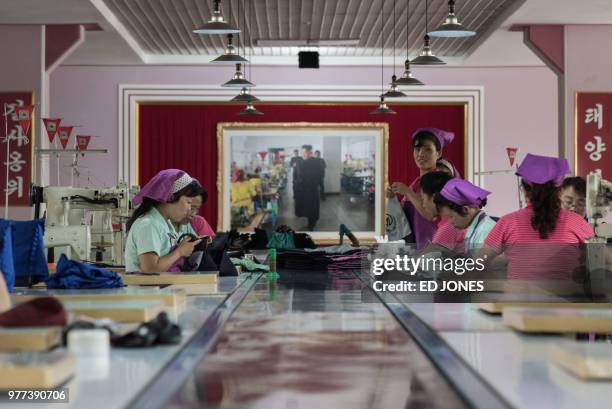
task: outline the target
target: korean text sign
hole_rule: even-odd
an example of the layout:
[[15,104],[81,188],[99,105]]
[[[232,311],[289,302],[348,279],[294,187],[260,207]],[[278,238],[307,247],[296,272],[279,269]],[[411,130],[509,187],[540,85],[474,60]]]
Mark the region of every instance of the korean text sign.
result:
[[578,93],[576,99],[576,171],[577,175],[584,177],[592,171],[601,170],[603,179],[612,180],[612,93]]

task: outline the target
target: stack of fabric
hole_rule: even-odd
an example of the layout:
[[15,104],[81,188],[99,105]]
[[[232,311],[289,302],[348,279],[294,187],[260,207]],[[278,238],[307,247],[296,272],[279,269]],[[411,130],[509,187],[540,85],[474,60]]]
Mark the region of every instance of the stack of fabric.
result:
[[339,273],[354,270],[359,270],[365,267],[368,262],[367,257],[369,253],[369,249],[364,247],[354,248],[346,245],[300,250],[294,249],[288,250],[286,249],[278,251],[277,263],[279,268],[294,270],[303,270]]

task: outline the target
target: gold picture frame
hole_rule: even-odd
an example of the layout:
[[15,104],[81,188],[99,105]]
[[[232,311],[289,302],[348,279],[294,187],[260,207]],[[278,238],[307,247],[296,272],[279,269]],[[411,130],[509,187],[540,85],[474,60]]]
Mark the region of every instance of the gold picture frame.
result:
[[[373,243],[375,235],[384,235],[385,225],[386,203],[385,188],[388,184],[388,154],[389,124],[381,122],[339,123],[298,122],[274,123],[222,122],[217,124],[217,141],[218,163],[217,183],[218,199],[218,208],[217,231],[227,231],[231,228],[230,195],[231,169],[232,154],[231,149],[232,137],[239,135],[245,136],[245,131],[252,131],[256,134],[276,135],[279,137],[292,138],[308,132],[317,131],[334,132],[340,134],[355,135],[357,130],[362,134],[372,135],[375,139],[375,169],[381,169],[375,172],[375,190],[374,205],[375,209],[374,230],[368,231],[354,232],[358,239],[366,243]],[[338,243],[338,229],[333,231],[315,232],[308,232],[318,244]],[[339,219],[338,224],[344,222]]]

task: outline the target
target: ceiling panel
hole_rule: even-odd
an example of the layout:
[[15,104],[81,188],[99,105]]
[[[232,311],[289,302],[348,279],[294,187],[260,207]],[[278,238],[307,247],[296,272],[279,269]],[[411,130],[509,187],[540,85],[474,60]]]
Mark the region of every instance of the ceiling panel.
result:
[[[287,56],[294,55],[301,49],[317,49],[322,55],[345,56],[381,56],[381,41],[386,56],[392,55],[395,47],[398,58],[405,56],[407,33],[412,57],[418,53],[422,44],[426,21],[426,0],[410,0],[410,17],[407,24],[406,14],[407,0],[395,0],[395,20],[393,16],[394,0],[225,0],[221,3],[223,15],[244,31],[235,37],[234,42],[247,55],[274,55]],[[184,56],[215,55],[223,53],[227,39],[221,36],[204,36],[195,34],[191,31],[210,19],[213,3],[209,0],[103,0],[148,55],[180,55]],[[465,26],[482,34],[491,26],[497,17],[519,0],[457,0],[457,14]],[[466,39],[433,39],[432,46],[437,56],[462,57],[478,39],[479,35]],[[282,40],[344,40],[359,39],[358,45],[325,47],[282,47]],[[447,15],[447,0],[428,0],[429,30],[439,25]],[[280,46],[270,47],[256,46],[258,40],[281,40]]]

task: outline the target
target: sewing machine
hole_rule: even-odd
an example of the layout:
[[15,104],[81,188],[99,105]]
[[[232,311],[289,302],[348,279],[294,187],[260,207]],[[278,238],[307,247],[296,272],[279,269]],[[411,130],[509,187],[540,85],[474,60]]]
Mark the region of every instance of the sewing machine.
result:
[[607,287],[608,273],[612,272],[611,257],[612,246],[606,243],[612,242],[612,222],[609,220],[612,215],[612,183],[601,178],[601,173],[597,172],[591,172],[587,177],[586,196],[587,216],[588,220],[595,232],[595,236],[587,241],[587,266],[589,273],[591,286],[595,291]]
[[[116,265],[123,265],[123,253],[126,236],[124,226],[131,213],[131,200],[138,191],[138,187],[130,188],[122,181],[117,187],[100,189],[92,188],[54,187],[34,188],[38,193],[34,195],[34,205],[39,207],[41,202],[46,204],[45,230],[44,240],[46,248],[68,247],[67,256],[84,260],[94,260]],[[96,254],[92,258],[92,251]]]

